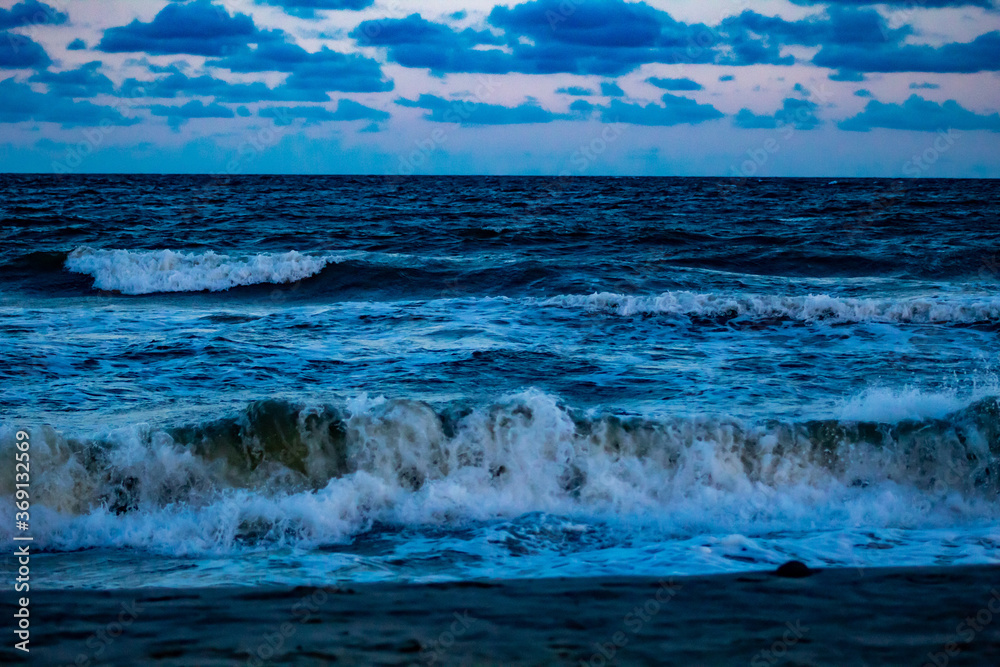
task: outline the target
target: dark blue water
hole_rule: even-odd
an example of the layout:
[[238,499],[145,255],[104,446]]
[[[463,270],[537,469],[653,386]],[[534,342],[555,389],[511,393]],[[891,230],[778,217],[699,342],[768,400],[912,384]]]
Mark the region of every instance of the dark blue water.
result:
[[1000,322],[1000,185],[991,180],[887,180],[418,177],[0,176],[0,379],[0,448],[12,454],[15,429],[33,433],[36,539],[49,553],[48,584],[77,583],[82,559],[96,586],[255,582],[703,572],[759,567],[791,556],[839,565],[997,561],[1000,446],[997,357]]

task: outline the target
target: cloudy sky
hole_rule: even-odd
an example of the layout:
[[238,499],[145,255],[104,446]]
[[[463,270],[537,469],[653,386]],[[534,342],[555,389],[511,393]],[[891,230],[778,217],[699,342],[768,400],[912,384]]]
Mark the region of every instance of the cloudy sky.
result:
[[40,172],[372,173],[608,174],[757,176],[761,175],[1000,177],[1000,13],[994,0],[653,0],[540,0],[500,5],[487,0],[72,0],[0,0],[0,170]]

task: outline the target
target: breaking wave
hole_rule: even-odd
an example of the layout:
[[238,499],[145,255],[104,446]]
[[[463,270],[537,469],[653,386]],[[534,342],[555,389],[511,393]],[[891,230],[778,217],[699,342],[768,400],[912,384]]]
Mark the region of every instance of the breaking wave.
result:
[[791,296],[759,295],[728,295],[673,291],[654,296],[636,296],[604,292],[587,295],[562,295],[539,301],[542,305],[579,308],[628,316],[665,314],[701,318],[740,318],[853,323],[868,322],[903,323],[997,323],[1000,319],[1000,297],[943,296],[884,298],[850,298],[825,295]]
[[152,250],[94,249],[81,246],[68,255],[65,266],[69,271],[93,276],[95,288],[135,295],[174,292],[223,291],[237,286],[291,283],[315,275],[336,258],[310,256],[294,251],[245,257],[232,257],[210,251],[200,253],[165,250]]
[[[314,546],[345,541],[374,525],[461,527],[472,522],[506,520],[537,511],[631,523],[652,522],[676,531],[727,531],[731,533],[864,526],[872,529],[925,527],[1000,516],[1000,404],[995,396],[978,400],[942,417],[893,422],[826,420],[750,424],[724,417],[649,418],[591,414],[570,408],[553,396],[531,389],[476,408],[458,404],[439,409],[413,400],[360,397],[341,405],[304,407],[277,401],[255,402],[237,416],[174,428],[127,427],[96,439],[74,439],[45,426],[31,431],[33,531],[41,548],[58,551],[97,547],[135,547],[174,554],[219,552],[276,545]],[[12,457],[14,429],[0,426],[0,452]],[[0,482],[6,499],[12,498],[12,475]]]

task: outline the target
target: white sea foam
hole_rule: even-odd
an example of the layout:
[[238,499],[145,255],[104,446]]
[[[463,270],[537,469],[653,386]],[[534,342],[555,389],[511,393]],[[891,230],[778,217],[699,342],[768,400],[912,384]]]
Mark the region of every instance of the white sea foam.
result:
[[282,253],[235,257],[213,252],[187,252],[167,250],[146,250],[100,249],[81,247],[71,252],[66,262],[66,270],[93,276],[96,288],[135,295],[169,292],[223,291],[238,286],[273,283],[278,284],[295,282],[316,274],[337,258],[326,256],[312,256],[293,251]]
[[[94,547],[136,547],[172,554],[219,553],[247,547],[283,545],[309,546],[347,540],[377,523],[407,526],[457,527],[474,522],[508,520],[539,512],[627,526],[654,525],[673,534],[757,534],[770,531],[822,531],[854,526],[869,529],[932,529],[997,518],[997,481],[988,471],[997,465],[994,404],[962,410],[950,423],[884,428],[873,441],[872,432],[848,423],[826,422],[753,426],[731,419],[705,418],[623,421],[608,417],[583,421],[555,398],[532,389],[476,410],[449,426],[429,405],[412,401],[359,398],[342,410],[316,409],[281,412],[279,404],[247,413],[233,428],[211,427],[185,443],[165,432],[141,426],[117,430],[100,443],[75,441],[47,428],[32,431],[33,526],[38,544],[57,551]],[[13,451],[13,430],[0,427],[0,454]],[[12,497],[11,480],[0,480],[5,499]]]
[[810,322],[817,321],[850,323],[871,322],[898,323],[967,323],[1000,322],[1000,297],[940,296],[884,298],[852,298],[827,295],[790,296],[739,294],[729,295],[697,293],[685,291],[673,291],[653,296],[636,296],[605,292],[586,295],[563,295],[536,301],[543,306],[575,308],[614,313],[625,316],[661,314],[693,317],[718,318],[786,319]]

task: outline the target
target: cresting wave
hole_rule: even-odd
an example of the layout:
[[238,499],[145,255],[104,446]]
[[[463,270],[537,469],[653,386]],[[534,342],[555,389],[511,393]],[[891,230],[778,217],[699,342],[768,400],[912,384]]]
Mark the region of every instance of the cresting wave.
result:
[[606,292],[587,295],[563,295],[537,301],[540,305],[577,308],[618,314],[623,316],[644,315],[672,315],[711,319],[732,319],[818,321],[845,323],[880,322],[885,323],[954,323],[967,324],[1000,322],[1000,297],[944,296],[881,298],[848,298],[820,294],[804,296],[746,295],[728,295],[673,291],[654,296],[633,296]]
[[[532,389],[477,408],[456,405],[438,410],[414,400],[359,397],[340,406],[305,407],[274,401],[254,402],[240,416],[176,428],[129,427],[97,440],[75,439],[43,427],[32,432],[33,525],[39,546],[55,551],[97,547],[136,547],[175,554],[217,552],[277,545],[313,546],[346,540],[376,524],[453,527],[540,512],[635,523],[650,522],[676,531],[751,533],[770,530],[927,527],[1000,517],[1000,404],[995,397],[982,399],[941,418],[884,423],[834,420],[753,424],[717,417],[655,419],[592,415],[565,406],[555,397]],[[0,427],[0,451],[8,455],[14,447],[14,429]],[[0,483],[6,500],[12,497],[11,478]]]
[[92,276],[96,288],[133,295],[174,292],[223,291],[238,286],[270,283],[274,284],[291,283],[316,274],[337,258],[310,256],[294,251],[245,257],[232,257],[210,251],[201,253],[166,250],[145,251],[80,247],[69,254],[65,264],[66,270]]

